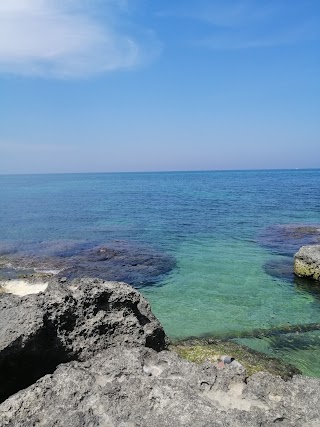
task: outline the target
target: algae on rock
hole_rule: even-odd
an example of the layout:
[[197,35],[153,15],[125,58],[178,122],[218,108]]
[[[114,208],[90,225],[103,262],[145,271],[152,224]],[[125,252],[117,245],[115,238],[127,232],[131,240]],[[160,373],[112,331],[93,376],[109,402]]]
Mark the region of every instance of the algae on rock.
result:
[[273,358],[231,341],[210,339],[195,339],[185,341],[177,342],[169,346],[169,349],[175,352],[181,357],[191,362],[199,364],[203,363],[207,361],[214,363],[218,362],[223,354],[231,354],[246,370],[248,377],[258,372],[268,372],[274,375],[278,375],[285,379],[292,378],[292,376],[301,373],[298,369],[275,358]]
[[302,246],[299,251],[295,254],[294,261],[294,272],[297,276],[311,278],[317,281],[320,281],[320,245],[310,245],[308,246]]

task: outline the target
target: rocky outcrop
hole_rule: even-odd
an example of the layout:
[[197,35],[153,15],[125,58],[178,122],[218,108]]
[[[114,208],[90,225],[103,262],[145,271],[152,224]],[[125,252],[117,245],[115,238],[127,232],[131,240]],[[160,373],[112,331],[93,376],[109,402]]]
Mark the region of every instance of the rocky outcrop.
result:
[[320,281],[320,245],[312,245],[306,246],[301,247],[299,251],[295,254],[294,261],[294,272],[297,276],[311,278],[315,280]]
[[282,426],[315,427],[320,425],[320,380],[297,376],[288,382],[266,373],[256,374],[249,378],[241,366],[224,365],[223,369],[208,362],[198,365],[182,360],[174,353],[166,350],[166,339],[163,329],[151,312],[148,304],[140,294],[128,285],[100,280],[85,279],[64,283],[51,283],[43,294],[21,297],[5,294],[0,295],[0,388],[3,401],[0,405],[0,427],[66,427],[168,427],[172,426],[213,427],[267,427],[278,423]]
[[151,311],[148,303],[139,293],[130,286],[122,283],[88,279],[84,279],[62,284],[56,281],[50,284],[45,293],[21,298],[8,294],[2,294],[0,300],[0,402],[11,394],[31,384],[44,375],[52,372],[59,364],[72,360],[86,360],[108,347],[120,344],[128,346],[146,346],[160,351],[166,347],[166,339],[162,327]]
[[109,427],[167,427],[171,426],[214,427],[250,427],[279,425],[296,427],[320,425],[320,388],[318,380],[298,377],[287,383],[279,378],[266,374],[258,374],[245,381],[245,371],[231,367],[220,370],[211,364],[196,365],[179,359],[177,355],[168,351],[158,352],[141,347],[131,348],[120,346],[107,349],[85,362],[73,362],[62,365],[51,375],[47,375],[30,387],[7,399],[0,407],[1,426],[21,427],[38,426],[75,427],[94,426]]

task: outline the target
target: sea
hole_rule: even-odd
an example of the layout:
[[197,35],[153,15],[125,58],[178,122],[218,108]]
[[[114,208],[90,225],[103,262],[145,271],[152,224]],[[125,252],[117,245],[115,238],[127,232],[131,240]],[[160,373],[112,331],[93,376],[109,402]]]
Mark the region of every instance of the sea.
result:
[[162,266],[168,261],[168,268],[155,269],[157,273],[143,281],[144,268],[139,270],[139,276],[131,276],[131,284],[139,289],[150,303],[155,314],[172,340],[209,337],[230,339],[294,365],[307,375],[320,377],[320,284],[298,278],[293,275],[293,255],[303,244],[320,243],[320,170],[270,170],[128,173],[61,174],[36,175],[0,175],[0,257],[29,247],[33,254],[42,252],[45,247],[60,247],[59,256],[68,256],[67,252],[61,253],[62,247],[99,245],[126,248],[126,253],[133,252],[137,263],[139,253],[152,253],[160,256],[150,258],[150,263],[161,258]]

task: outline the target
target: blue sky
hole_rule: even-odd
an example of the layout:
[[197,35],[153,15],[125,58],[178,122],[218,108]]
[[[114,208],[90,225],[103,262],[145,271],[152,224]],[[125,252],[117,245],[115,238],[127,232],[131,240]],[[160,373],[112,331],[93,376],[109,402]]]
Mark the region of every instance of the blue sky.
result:
[[0,0],[0,173],[87,172],[171,170],[288,168],[320,168],[320,2],[315,0],[76,0]]

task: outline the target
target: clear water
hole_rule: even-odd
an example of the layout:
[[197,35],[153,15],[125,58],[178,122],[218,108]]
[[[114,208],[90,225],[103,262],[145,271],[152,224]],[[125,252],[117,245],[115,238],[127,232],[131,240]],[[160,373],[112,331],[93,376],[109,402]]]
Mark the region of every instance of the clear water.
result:
[[[273,226],[289,224],[320,225],[320,170],[242,171],[150,173],[87,174],[0,176],[0,242],[13,242],[83,240],[104,243],[120,240],[135,245],[145,245],[174,256],[177,266],[158,283],[141,289],[171,338],[209,335],[234,337],[258,329],[268,329],[291,325],[320,323],[320,304],[319,293],[313,291],[312,285],[300,286],[289,273],[282,275],[269,275],[264,266],[269,263],[284,263],[290,271],[293,254],[304,240],[280,238]],[[302,369],[305,374],[320,376],[320,370],[314,361],[320,350],[320,339],[314,338],[320,335],[317,331],[300,334],[304,337],[291,346],[290,335],[283,334],[277,339],[241,338],[247,345],[289,361]],[[272,246],[273,237],[277,244]]]

